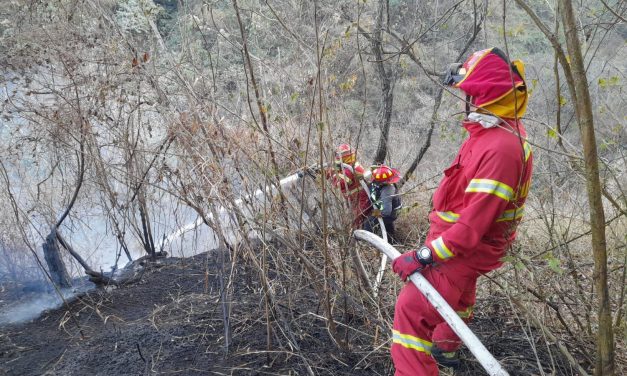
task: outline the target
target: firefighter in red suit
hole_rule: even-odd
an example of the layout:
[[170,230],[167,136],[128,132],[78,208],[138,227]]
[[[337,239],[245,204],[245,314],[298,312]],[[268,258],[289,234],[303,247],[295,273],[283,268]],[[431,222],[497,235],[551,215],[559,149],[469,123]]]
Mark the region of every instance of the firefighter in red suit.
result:
[[[450,166],[444,170],[444,176],[433,196],[433,210],[429,213],[430,227],[424,246],[405,253],[394,261],[393,269],[404,281],[414,272],[421,272],[458,314],[465,320],[470,319],[475,301],[476,282],[479,276],[500,267],[509,245],[514,241],[516,227],[523,215],[532,174],[532,155],[520,117],[525,113],[528,95],[524,79],[524,67],[521,61],[510,62],[497,47],[475,52],[464,63],[450,66],[443,84],[459,88],[466,96],[466,118],[462,124],[469,134]],[[407,283],[401,291],[396,304],[391,352],[397,375],[415,375],[424,376],[439,375],[435,357],[443,363],[448,359],[454,365],[456,351],[461,344],[459,339],[413,283]]]
[[341,191],[343,195],[348,201],[353,214],[353,224],[354,228],[361,228],[363,222],[368,215],[371,209],[371,205],[368,197],[368,193],[361,187],[361,182],[364,178],[364,169],[356,159],[356,153],[349,144],[343,143],[338,146],[335,153],[334,168],[326,174],[331,179],[331,183]]

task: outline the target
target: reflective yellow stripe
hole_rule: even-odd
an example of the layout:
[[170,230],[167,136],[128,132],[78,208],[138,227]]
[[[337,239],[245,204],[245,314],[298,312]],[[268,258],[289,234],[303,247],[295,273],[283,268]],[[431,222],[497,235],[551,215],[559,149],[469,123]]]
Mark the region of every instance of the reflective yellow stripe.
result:
[[506,184],[495,180],[487,179],[472,179],[469,184],[465,191],[466,192],[479,193],[483,193],[492,194],[509,202],[514,196],[514,192],[512,188]]
[[407,334],[403,334],[396,330],[393,330],[393,342],[407,348],[426,353],[426,354],[431,355],[432,343],[418,337],[412,336]]
[[466,310],[461,311],[457,311],[458,316],[463,319],[468,318],[472,315],[474,308],[473,306],[469,306]]
[[440,217],[440,218],[446,222],[453,223],[457,222],[458,218],[459,218],[460,214],[451,211],[443,212],[439,212],[439,211],[435,213]]
[[[502,215],[498,218],[497,218],[496,222],[500,222],[507,221],[517,220],[522,218],[524,214],[524,205],[519,208],[504,211]],[[435,212],[443,221],[450,223],[455,223],[458,221],[460,214],[451,211],[443,212]]]
[[528,160],[532,153],[532,149],[529,143],[525,141],[523,144],[523,146],[525,154],[525,162],[528,161]]
[[441,259],[447,259],[453,257],[454,255],[450,250],[445,244],[441,236],[431,242],[431,244],[438,257]]
[[495,221],[497,222],[510,221],[517,220],[522,218],[524,214],[524,205],[519,208],[517,208],[509,210],[504,211],[502,215]]

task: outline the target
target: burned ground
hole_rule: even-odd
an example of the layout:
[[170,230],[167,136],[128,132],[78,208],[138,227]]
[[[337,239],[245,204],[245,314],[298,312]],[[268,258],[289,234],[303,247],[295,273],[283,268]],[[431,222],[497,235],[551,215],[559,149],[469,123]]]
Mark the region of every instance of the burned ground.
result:
[[[168,259],[148,269],[139,283],[106,291],[94,290],[62,308],[46,312],[36,319],[28,323],[3,327],[0,337],[0,375],[133,375],[156,374],[199,375],[308,375],[308,368],[316,375],[391,375],[393,371],[388,352],[389,338],[387,333],[375,329],[376,323],[360,314],[337,316],[338,330],[350,345],[349,351],[339,351],[327,332],[323,311],[313,289],[300,289],[296,297],[288,291],[275,291],[279,309],[270,312],[274,323],[269,347],[265,312],[266,308],[263,290],[255,271],[244,266],[226,270],[232,275],[230,324],[231,341],[226,352],[223,307],[220,301],[220,258],[217,251],[187,259]],[[484,301],[485,309],[481,310],[471,327],[512,375],[540,375],[539,367],[559,375],[576,375],[558,355],[557,351],[531,329],[524,331],[514,317],[508,316],[506,306]],[[467,350],[463,352],[462,367],[454,375],[479,375],[485,373]],[[452,374],[451,370],[443,370],[443,374]]]

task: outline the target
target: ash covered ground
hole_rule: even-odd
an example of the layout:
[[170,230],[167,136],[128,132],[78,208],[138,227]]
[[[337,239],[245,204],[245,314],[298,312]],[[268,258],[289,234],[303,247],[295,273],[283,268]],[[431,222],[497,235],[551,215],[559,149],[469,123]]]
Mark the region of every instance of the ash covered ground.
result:
[[[44,312],[41,316],[27,323],[6,325],[0,329],[0,375],[308,375],[392,375],[394,371],[389,356],[389,333],[377,333],[372,322],[358,315],[338,317],[338,330],[350,344],[350,351],[340,351],[328,334],[323,308],[313,289],[301,289],[296,298],[287,291],[275,291],[280,309],[270,312],[273,322],[269,348],[264,293],[256,271],[243,266],[225,270],[232,278],[229,324],[231,339],[227,350],[225,339],[224,307],[221,303],[220,255],[218,250],[186,259],[171,258],[149,266],[138,283],[109,290],[94,290],[60,308]],[[529,336],[515,319],[496,313],[502,306],[487,305],[470,326],[512,375],[541,375],[540,369],[560,375],[575,375],[551,345],[547,347],[541,335]],[[481,375],[485,373],[466,349],[462,355],[462,367],[456,371],[442,369],[442,375]]]

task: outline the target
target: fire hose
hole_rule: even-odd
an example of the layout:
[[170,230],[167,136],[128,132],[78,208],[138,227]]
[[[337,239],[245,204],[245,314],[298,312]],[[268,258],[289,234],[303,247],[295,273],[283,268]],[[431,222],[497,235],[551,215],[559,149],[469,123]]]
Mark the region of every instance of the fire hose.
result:
[[[314,177],[332,164],[327,163],[320,166],[315,164],[304,168],[299,171],[280,180],[279,185],[283,188],[287,188],[294,184],[307,175]],[[204,223],[204,219],[200,216],[197,220],[180,227],[173,232],[168,236],[163,238],[159,245],[159,249],[162,250],[167,246],[187,232],[196,229]],[[273,186],[258,189],[251,195],[235,200],[234,204],[238,206],[243,205],[244,201],[263,197],[263,195],[270,196],[274,196],[278,190]],[[379,267],[372,288],[374,297],[378,296],[378,291],[381,284],[387,263],[387,256],[382,253]],[[223,217],[223,223],[227,223],[236,226],[226,207],[218,207],[218,217]],[[377,218],[382,233],[382,237],[387,243],[387,235],[382,218]],[[360,182],[362,188],[368,195],[370,200],[369,188],[365,180],[361,179]],[[353,167],[349,165],[342,163],[342,168],[347,168],[353,171]],[[213,220],[213,216],[210,212],[206,217]],[[367,178],[371,171],[366,171],[365,176]]]
[[[409,278],[423,294],[465,344],[490,376],[509,376],[499,363],[442,297],[420,273],[414,273]],[[376,294],[384,273],[387,259],[392,261],[401,254],[387,242],[387,236],[382,219],[378,218],[383,238],[364,230],[355,230],[354,235],[357,239],[366,241],[382,252],[381,265],[378,271],[373,289]],[[161,249],[186,232],[197,227],[202,223],[202,218],[180,228],[169,236],[163,239],[159,249]],[[289,186],[303,177],[306,171],[316,172],[320,169],[311,168],[289,176],[280,181],[280,186]],[[252,197],[258,197],[264,194],[273,195],[275,188],[257,189]],[[362,188],[368,191],[366,183],[362,181]],[[220,214],[227,209],[220,207]],[[236,200],[236,204],[241,204],[242,200]]]
[[[373,292],[373,296],[376,298],[378,295],[378,291],[381,284],[386,267],[387,263],[387,256],[384,254],[382,254],[379,267],[376,274],[375,281],[372,287]],[[387,232],[382,217],[377,217],[382,236],[380,237],[387,243],[388,241]],[[360,179],[359,181],[362,188],[366,193],[371,204],[374,204],[370,195],[370,190],[367,183],[366,183],[365,179]],[[354,173],[353,166],[341,162],[341,167],[344,169],[348,169]],[[367,178],[371,171],[366,171],[363,178]]]
[[[380,262],[380,265],[375,278],[375,282],[373,286],[373,296],[376,298],[378,295],[378,291],[381,284],[387,263],[387,258],[386,254],[382,254]],[[387,244],[388,242],[387,232],[382,217],[377,217],[382,236],[381,237]],[[361,186],[367,193],[372,205],[372,199],[369,194],[369,188],[364,180],[360,180]]]
[[[506,371],[456,313],[432,285],[418,272],[412,274],[409,278],[427,299],[464,343],[490,376],[506,376],[510,375]],[[402,254],[386,241],[374,234],[364,230],[355,230],[354,233],[355,238],[368,242],[384,254],[392,261]]]

